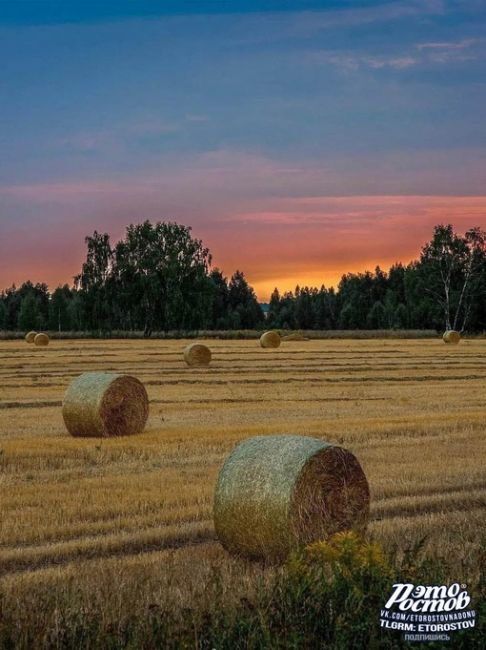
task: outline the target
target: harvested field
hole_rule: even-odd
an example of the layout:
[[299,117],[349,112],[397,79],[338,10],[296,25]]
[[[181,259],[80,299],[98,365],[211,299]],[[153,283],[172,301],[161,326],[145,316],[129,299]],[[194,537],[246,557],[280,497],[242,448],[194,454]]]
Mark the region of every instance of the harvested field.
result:
[[[31,608],[40,592],[75,594],[76,602],[106,608],[107,617],[120,617],[122,610],[136,611],[158,601],[181,608],[201,597],[212,566],[220,567],[229,599],[243,593],[262,566],[229,557],[215,539],[212,518],[213,486],[224,459],[237,442],[249,436],[286,433],[316,436],[348,448],[359,458],[371,488],[370,534],[385,545],[411,546],[425,536],[427,552],[446,557],[456,568],[453,580],[468,582],[477,568],[486,500],[485,451],[486,340],[463,340],[459,346],[445,346],[439,337],[435,340],[312,340],[263,351],[257,341],[211,341],[213,359],[209,368],[187,368],[181,353],[188,341],[65,341],[53,340],[46,351],[27,346],[24,341],[0,341],[0,589],[8,600]],[[136,376],[147,386],[151,409],[144,433],[130,439],[74,439],[64,428],[60,404],[71,379],[86,371],[119,372]]]

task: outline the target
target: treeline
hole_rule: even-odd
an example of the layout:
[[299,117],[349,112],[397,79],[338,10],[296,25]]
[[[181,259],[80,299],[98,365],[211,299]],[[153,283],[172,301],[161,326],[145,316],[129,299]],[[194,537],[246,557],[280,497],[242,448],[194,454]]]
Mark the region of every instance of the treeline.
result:
[[452,329],[475,331],[486,331],[486,233],[473,227],[463,235],[456,234],[452,226],[435,226],[431,241],[422,248],[419,259],[405,266],[397,263],[386,273],[378,267],[372,272],[344,274],[337,288],[297,287],[295,291],[282,294],[275,288],[265,314],[243,273],[237,270],[229,280],[217,269],[211,267],[211,256],[200,240],[192,237],[190,228],[170,222],[152,224],[148,222],[127,227],[125,238],[112,246],[108,235],[96,233],[86,239],[87,251],[86,260],[72,286],[59,287],[50,295],[46,284],[25,283],[19,288],[11,287],[0,294],[0,329],[11,330],[47,329],[57,331],[109,332],[113,330],[143,331],[147,337],[154,331],[213,329],[253,329],[265,326],[289,329]]
[[[58,287],[51,295],[45,283],[34,284],[27,280],[18,289],[14,286],[4,291],[0,296],[0,330],[11,331],[45,330],[64,332],[109,332],[114,330],[133,331],[144,331],[147,336],[153,330],[145,327],[143,318],[135,317],[128,324],[129,316],[117,318],[112,314],[108,302],[102,304],[102,314],[93,312],[90,308],[93,304],[85,293],[67,285]],[[185,318],[179,322],[174,318],[169,326],[163,326],[161,321],[154,321],[155,331],[184,330],[191,331],[201,329],[222,330],[254,329],[263,326],[264,315],[261,307],[242,273],[237,271],[229,280],[216,268],[210,272],[210,278],[215,286],[210,286],[212,293],[212,304],[207,317]]]
[[281,296],[276,288],[272,295],[269,308],[269,322],[273,327],[307,329],[432,329],[440,330],[449,329],[476,331],[486,331],[486,233],[477,227],[470,229],[462,236],[456,233],[451,225],[439,225],[434,228],[433,237],[421,250],[420,258],[406,266],[397,263],[386,273],[378,267],[372,272],[343,275],[336,292],[323,286],[319,289],[304,287]]
[[[272,327],[290,329],[338,329],[343,330],[366,329],[370,330],[383,329],[435,329],[440,330],[445,328],[443,310],[433,294],[425,289],[423,271],[416,262],[406,266],[398,264],[391,267],[388,274],[377,267],[374,272],[347,274],[342,277],[337,289],[297,287],[295,291],[280,295],[276,289],[271,296],[268,320]],[[468,322],[471,329],[486,329],[486,311],[477,309]]]
[[48,329],[54,331],[76,331],[109,332],[114,330],[143,331],[147,337],[154,331],[213,329],[252,329],[263,325],[264,314],[254,292],[241,272],[237,270],[229,280],[216,268],[211,270],[211,256],[200,240],[192,237],[190,228],[174,223],[146,223],[128,226],[124,239],[112,247],[109,235],[96,233],[86,238],[87,256],[79,275],[74,278],[74,286],[60,286],[50,295],[46,284],[24,283],[20,288],[12,287],[0,294],[0,329],[13,330]]

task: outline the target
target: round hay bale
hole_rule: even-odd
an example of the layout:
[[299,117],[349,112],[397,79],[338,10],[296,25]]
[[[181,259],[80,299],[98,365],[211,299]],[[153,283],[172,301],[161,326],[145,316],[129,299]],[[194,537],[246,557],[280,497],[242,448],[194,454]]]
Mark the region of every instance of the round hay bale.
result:
[[278,348],[281,342],[281,338],[278,332],[272,331],[268,331],[261,335],[260,340],[260,344],[262,348]]
[[49,345],[50,340],[48,335],[44,333],[39,333],[35,335],[34,340],[34,344],[37,346],[45,346]]
[[25,339],[27,343],[33,343],[36,335],[37,335],[37,332],[35,331],[30,331],[25,335]]
[[208,366],[211,361],[211,351],[208,347],[203,344],[199,343],[193,343],[184,348],[184,359],[189,366],[198,367]]
[[244,441],[237,446],[224,463],[217,481],[214,503],[214,522],[216,532],[223,546],[230,552],[248,557],[281,560],[292,550],[302,545],[324,539],[340,531],[352,529],[359,531],[364,530],[369,516],[369,486],[365,475],[358,461],[351,452],[318,439],[291,435],[258,436]]
[[447,344],[457,344],[459,343],[461,338],[460,333],[454,330],[447,330],[443,335],[443,341]]
[[143,384],[133,376],[110,373],[87,372],[74,379],[66,391],[63,402],[62,413],[65,424],[71,436],[102,437],[122,436],[137,434],[143,431],[148,417],[149,407],[147,392]]

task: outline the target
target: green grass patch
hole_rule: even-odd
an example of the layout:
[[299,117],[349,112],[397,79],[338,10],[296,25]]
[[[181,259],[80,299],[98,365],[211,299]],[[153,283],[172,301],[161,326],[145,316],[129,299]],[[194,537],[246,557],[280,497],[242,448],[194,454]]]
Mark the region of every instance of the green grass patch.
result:
[[[104,612],[79,604],[74,587],[69,597],[64,591],[63,599],[50,589],[35,595],[35,608],[0,598],[0,649],[69,649],[73,648],[115,650],[127,649],[202,650],[290,650],[307,649],[362,650],[392,650],[418,646],[404,641],[400,631],[382,631],[379,625],[380,611],[390,595],[395,581],[426,585],[440,585],[459,580],[443,560],[424,557],[421,544],[404,553],[387,552],[376,543],[362,541],[352,534],[339,534],[329,542],[316,543],[294,556],[268,580],[258,577],[250,598],[242,597],[230,604],[225,597],[220,572],[214,570],[200,605],[172,611],[156,601],[136,615],[124,610],[122,617],[115,620]],[[429,642],[425,647],[435,650],[446,647],[462,650],[478,650],[484,647],[486,608],[486,586],[480,565],[476,579],[467,586],[473,600],[470,607],[477,611],[476,628],[452,633],[451,643]]]

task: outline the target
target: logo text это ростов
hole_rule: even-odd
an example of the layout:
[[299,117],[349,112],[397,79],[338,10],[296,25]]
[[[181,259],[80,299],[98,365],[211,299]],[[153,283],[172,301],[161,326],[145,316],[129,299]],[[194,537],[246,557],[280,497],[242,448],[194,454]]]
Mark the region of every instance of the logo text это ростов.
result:
[[471,599],[466,590],[461,591],[461,587],[458,582],[448,586],[425,586],[421,585],[417,586],[407,583],[398,583],[393,585],[394,591],[385,605],[385,609],[391,609],[395,603],[400,611],[426,612],[459,611],[465,609],[469,604]]
[[393,591],[380,613],[380,626],[385,629],[403,631],[405,641],[449,641],[450,637],[448,633],[475,627],[475,610],[466,610],[471,601],[465,585],[454,583],[449,586],[428,586],[420,585],[416,586],[410,583],[395,583],[393,587]]

